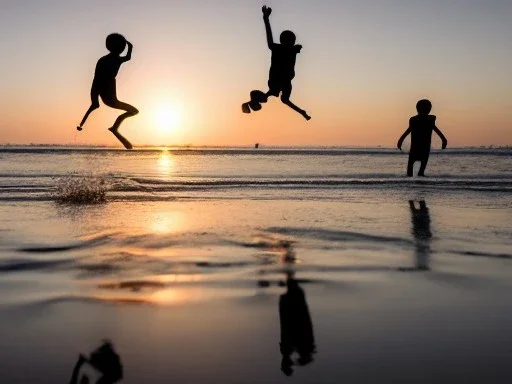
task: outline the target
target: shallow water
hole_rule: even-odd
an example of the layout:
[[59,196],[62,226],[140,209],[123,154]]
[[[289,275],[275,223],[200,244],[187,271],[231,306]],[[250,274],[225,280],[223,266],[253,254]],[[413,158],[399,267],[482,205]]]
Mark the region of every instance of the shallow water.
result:
[[[367,382],[506,382],[511,341],[509,296],[512,267],[512,159],[510,152],[458,151],[432,155],[427,179],[403,178],[406,157],[389,150],[253,150],[139,151],[4,148],[0,150],[0,312],[4,320],[0,372],[3,382],[34,382],[43,377],[49,382],[68,381],[77,353],[91,351],[103,337],[112,339],[124,362],[126,382],[280,382],[288,379],[281,373],[279,302],[291,277],[303,289],[311,315],[317,353],[306,367],[294,366],[293,380],[301,382]],[[100,179],[105,181],[105,202],[85,204],[75,196]],[[66,203],[58,202],[58,187],[67,188],[70,179],[78,180]],[[26,361],[31,361],[31,371],[20,369]]]
[[151,149],[131,151],[108,149],[86,149],[31,147],[0,147],[0,201],[51,200],[61,178],[79,178],[85,188],[99,179],[106,182],[109,200],[166,200],[179,198],[208,199],[237,198],[288,199],[314,198],[318,200],[343,199],[347,193],[351,195],[370,190],[402,195],[405,199],[413,191],[426,191],[437,196],[449,192],[466,194],[471,191],[504,193],[505,205],[510,204],[509,193],[512,189],[512,150],[468,150],[433,151],[427,171],[429,178],[411,179],[404,177],[407,155],[396,150],[386,149],[231,149],[159,150]]

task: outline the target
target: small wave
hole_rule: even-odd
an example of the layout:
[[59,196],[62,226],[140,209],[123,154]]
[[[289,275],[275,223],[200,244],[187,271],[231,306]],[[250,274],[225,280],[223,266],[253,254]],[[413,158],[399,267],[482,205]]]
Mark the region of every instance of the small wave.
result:
[[33,247],[29,247],[19,248],[18,250],[19,252],[34,253],[46,253],[63,252],[84,247],[82,244],[77,244],[75,245],[62,246],[58,246],[38,247],[40,246]]
[[176,177],[167,180],[148,177],[125,177],[82,175],[72,174],[57,179],[56,185],[23,182],[18,185],[14,182],[0,186],[0,201],[45,201],[52,200],[60,203],[78,205],[103,203],[107,201],[163,201],[173,199],[210,199],[209,192],[226,193],[243,190],[250,191],[290,191],[288,198],[293,198],[293,191],[314,190],[334,191],[339,190],[386,190],[397,191],[422,190],[484,193],[489,192],[508,193],[512,192],[512,174],[498,175],[473,175],[469,176],[459,175],[443,175],[427,178],[409,178],[386,174],[351,175],[359,177],[328,177],[324,175],[308,178],[301,177],[263,178],[256,177],[236,178],[231,177],[223,178],[218,177],[193,179]]
[[17,249],[18,252],[31,253],[51,253],[62,252],[79,249],[86,248],[91,248],[91,247],[103,244],[111,238],[111,235],[99,235],[97,236],[93,236],[90,238],[83,241],[70,244],[58,245],[39,245],[35,246],[23,247]]
[[130,305],[130,304],[141,305],[156,305],[153,301],[146,299],[138,297],[99,297],[95,296],[75,295],[64,295],[55,297],[35,302],[28,304],[36,308],[38,307],[63,303],[72,302],[84,303],[103,304]]
[[465,256],[480,257],[488,258],[503,259],[512,259],[512,254],[498,253],[492,253],[473,251],[451,251],[451,252]]
[[136,292],[143,290],[154,290],[166,288],[167,284],[161,282],[146,280],[138,280],[136,281],[128,281],[113,283],[104,284],[100,284],[98,287],[102,289],[121,290],[127,290],[131,291]]
[[32,260],[22,260],[16,259],[18,260],[7,260],[3,261],[0,265],[0,272],[8,273],[11,272],[21,272],[39,270],[44,270],[46,269],[53,270],[58,267],[68,264],[72,264],[74,262],[71,260]]
[[339,231],[329,230],[325,229],[307,228],[281,227],[271,227],[266,230],[272,233],[277,233],[281,235],[286,235],[298,237],[307,237],[322,240],[341,242],[347,241],[380,242],[402,244],[406,244],[408,245],[412,243],[410,240],[398,237],[385,236],[371,235],[357,232]]

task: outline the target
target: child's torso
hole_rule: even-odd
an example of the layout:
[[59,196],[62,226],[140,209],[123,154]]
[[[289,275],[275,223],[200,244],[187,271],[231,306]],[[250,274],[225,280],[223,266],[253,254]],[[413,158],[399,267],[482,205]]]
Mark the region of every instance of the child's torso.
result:
[[94,82],[98,84],[104,84],[114,82],[119,70],[122,63],[119,57],[111,55],[106,55],[98,60],[95,71]]
[[411,136],[411,149],[423,149],[428,150],[430,149],[432,133],[435,127],[435,123],[436,117],[432,115],[418,115],[410,118]]
[[280,44],[274,44],[272,51],[271,68],[270,70],[271,74],[292,79],[295,75],[294,67],[296,62],[297,50],[295,46],[289,47],[284,47]]

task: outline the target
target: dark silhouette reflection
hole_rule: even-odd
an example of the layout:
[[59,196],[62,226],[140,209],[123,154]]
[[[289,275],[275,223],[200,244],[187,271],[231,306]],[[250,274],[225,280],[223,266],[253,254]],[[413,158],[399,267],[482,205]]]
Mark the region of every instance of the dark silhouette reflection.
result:
[[430,227],[430,219],[429,210],[424,200],[419,201],[419,207],[417,208],[414,201],[410,200],[409,203],[411,215],[412,227],[412,233],[414,237],[415,245],[415,262],[416,260],[415,270],[422,271],[429,270],[429,260],[431,251],[430,246],[432,235]]
[[[280,350],[282,355],[281,369],[285,375],[290,376],[293,374],[293,365],[297,364],[301,366],[307,365],[313,361],[313,355],[316,351],[312,322],[304,292],[291,272],[287,274],[287,279],[286,283],[287,289],[286,293],[280,296],[279,307],[281,334]],[[298,359],[294,363],[292,356],[294,352],[298,352]]]
[[111,343],[109,342],[105,342],[100,347],[91,353],[89,358],[82,355],[80,355],[76,363],[70,380],[70,384],[110,384],[119,382],[123,377],[123,368],[119,356],[115,351]]
[[424,174],[429,158],[431,146],[432,131],[436,132],[442,140],[442,149],[445,149],[447,145],[447,140],[440,130],[435,126],[436,116],[429,114],[432,108],[431,102],[425,99],[418,101],[416,107],[418,114],[410,118],[409,127],[400,138],[397,144],[398,149],[401,149],[402,144],[407,135],[411,133],[411,142],[407,170],[407,176],[413,176],[413,166],[416,161],[420,161],[421,165],[417,176],[426,176]]
[[261,110],[261,103],[266,103],[269,96],[281,97],[282,102],[303,116],[307,120],[312,119],[306,112],[294,104],[290,99],[292,88],[292,81],[295,76],[296,55],[301,52],[302,46],[295,44],[296,40],[295,34],[291,31],[285,31],[280,34],[280,44],[274,43],[272,31],[269,18],[272,12],[271,7],[263,6],[262,11],[265,25],[268,47],[272,53],[268,85],[270,90],[266,93],[256,90],[250,92],[251,100],[242,105],[242,112],[248,113]]
[[[119,127],[126,118],[136,115],[139,111],[131,105],[118,100],[116,90],[116,77],[121,65],[131,59],[133,45],[129,42],[120,34],[115,33],[107,36],[106,41],[106,46],[109,53],[98,60],[96,67],[90,95],[91,97],[91,105],[85,114],[77,130],[81,131],[87,119],[91,112],[99,108],[99,99],[100,97],[106,106],[126,111],[117,118],[113,126],[109,129],[128,150],[132,148],[132,144],[118,132]],[[128,45],[127,56],[120,56],[125,49]]]

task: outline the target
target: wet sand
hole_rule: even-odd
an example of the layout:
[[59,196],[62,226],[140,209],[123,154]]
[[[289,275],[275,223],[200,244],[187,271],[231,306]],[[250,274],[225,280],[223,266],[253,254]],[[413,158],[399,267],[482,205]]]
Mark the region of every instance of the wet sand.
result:
[[[299,383],[455,383],[506,383],[512,378],[509,362],[512,338],[510,297],[512,264],[508,241],[510,210],[464,205],[452,207],[428,201],[428,213],[412,213],[409,202],[368,202],[262,201],[241,200],[234,201],[111,203],[95,206],[60,206],[49,202],[2,205],[1,257],[2,323],[0,370],[1,383],[36,382],[67,382],[79,353],[88,354],[106,338],[112,341],[124,365],[124,383],[186,382],[191,383],[278,383],[291,381],[282,371],[282,332],[305,334],[304,306],[298,298],[280,312],[279,304],[286,291],[287,276],[292,276],[302,289],[312,325],[315,352],[309,352],[313,360],[304,366],[292,365],[292,380]],[[300,355],[295,351],[290,357],[296,362]]]

